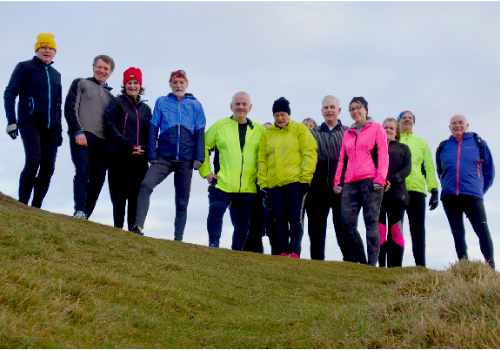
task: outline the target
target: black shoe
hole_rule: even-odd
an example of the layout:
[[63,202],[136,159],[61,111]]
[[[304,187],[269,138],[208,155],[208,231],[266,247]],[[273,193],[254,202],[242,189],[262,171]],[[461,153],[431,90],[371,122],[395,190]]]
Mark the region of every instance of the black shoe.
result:
[[137,225],[133,227],[131,231],[132,232],[140,236],[144,236],[143,230],[139,225],[138,227]]

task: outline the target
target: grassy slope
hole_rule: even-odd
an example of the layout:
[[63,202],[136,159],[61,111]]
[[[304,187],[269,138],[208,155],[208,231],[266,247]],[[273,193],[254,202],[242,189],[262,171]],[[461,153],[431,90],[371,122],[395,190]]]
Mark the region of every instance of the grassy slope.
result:
[[0,194],[0,347],[174,347],[178,348],[245,347],[255,348],[272,347],[500,347],[500,276],[484,265],[477,263],[462,263],[443,273],[412,268],[385,270],[338,262],[316,262],[213,249],[182,243],[140,237],[108,227],[26,207]]

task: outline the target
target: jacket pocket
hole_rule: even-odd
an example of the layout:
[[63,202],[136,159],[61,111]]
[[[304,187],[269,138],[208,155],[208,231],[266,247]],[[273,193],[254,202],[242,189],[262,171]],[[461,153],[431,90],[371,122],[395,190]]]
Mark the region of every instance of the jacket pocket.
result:
[[34,115],[33,114],[35,110],[35,99],[32,97],[28,97],[28,116]]

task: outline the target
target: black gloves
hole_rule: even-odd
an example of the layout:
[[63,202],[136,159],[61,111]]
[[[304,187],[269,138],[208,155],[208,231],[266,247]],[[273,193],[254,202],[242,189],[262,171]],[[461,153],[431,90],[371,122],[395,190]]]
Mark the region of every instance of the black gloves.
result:
[[429,201],[429,208],[431,211],[437,208],[439,201],[438,195],[438,191],[437,189],[433,189],[432,191],[431,189],[431,197]]
[[13,123],[15,124],[9,124],[7,127],[6,131],[9,136],[13,139],[16,139],[18,135],[18,129],[17,124]]

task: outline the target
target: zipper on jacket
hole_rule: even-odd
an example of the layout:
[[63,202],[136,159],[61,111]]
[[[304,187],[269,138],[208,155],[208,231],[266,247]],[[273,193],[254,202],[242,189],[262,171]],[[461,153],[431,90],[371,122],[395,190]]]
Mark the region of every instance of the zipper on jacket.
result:
[[48,72],[48,66],[45,66],[45,70],[47,78],[48,86],[48,128],[50,128],[51,120],[51,91],[50,76]]
[[461,145],[462,141],[458,141],[457,157],[456,166],[456,195],[459,195],[459,185],[460,167],[461,147]]
[[177,101],[178,105],[178,118],[177,135],[178,139],[177,140],[177,149],[176,160],[179,160],[180,141],[180,130],[181,116],[180,101]]
[[128,112],[125,113],[124,124],[122,133],[125,138],[126,125],[127,125],[128,116]]

